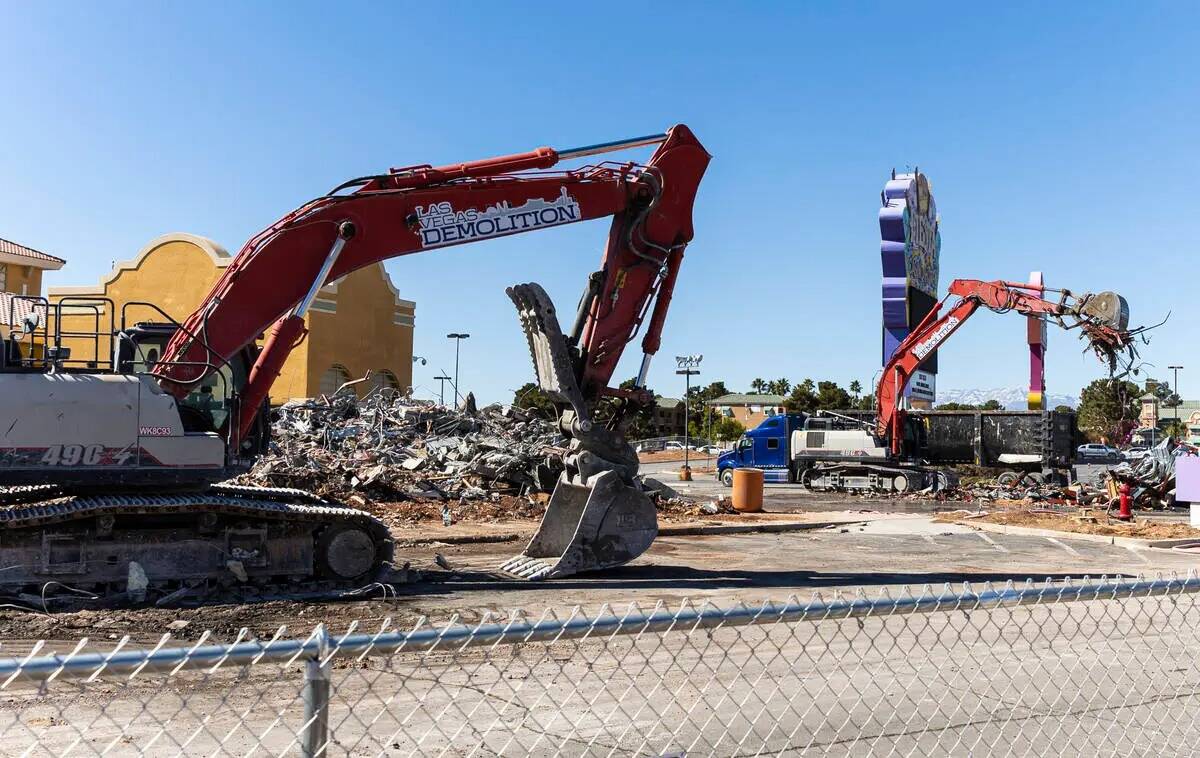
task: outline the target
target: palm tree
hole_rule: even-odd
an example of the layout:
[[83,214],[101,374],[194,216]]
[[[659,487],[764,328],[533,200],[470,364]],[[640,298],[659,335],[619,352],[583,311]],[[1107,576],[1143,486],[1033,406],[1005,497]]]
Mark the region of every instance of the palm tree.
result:
[[768,390],[771,394],[775,394],[785,396],[790,392],[791,386],[790,382],[785,378],[781,378],[768,383]]
[[849,389],[853,396],[854,396],[856,403],[863,389],[861,384],[858,380],[854,380],[849,384]]
[[754,393],[760,394],[765,393],[767,386],[767,382],[761,378],[756,378],[749,384]]

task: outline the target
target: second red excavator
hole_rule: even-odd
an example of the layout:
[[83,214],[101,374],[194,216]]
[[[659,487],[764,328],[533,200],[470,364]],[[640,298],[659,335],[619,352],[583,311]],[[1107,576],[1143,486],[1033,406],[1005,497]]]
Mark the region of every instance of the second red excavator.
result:
[[[904,394],[913,371],[981,308],[1052,320],[1065,330],[1079,329],[1088,346],[1114,370],[1120,354],[1133,351],[1133,334],[1129,329],[1129,307],[1124,298],[1112,291],[1077,296],[1066,290],[1053,290],[1020,283],[958,279],[949,284],[947,298],[958,298],[944,314],[945,297],[898,346],[881,373],[876,390],[876,420],[872,427],[848,417],[840,419],[842,428],[829,431],[828,419],[806,421],[805,428],[793,432],[791,476],[811,489],[904,492],[939,485],[939,472],[927,467],[917,455],[916,433],[910,428]],[[1057,299],[1046,299],[1046,293],[1058,293]],[[818,422],[822,431],[810,435]]]

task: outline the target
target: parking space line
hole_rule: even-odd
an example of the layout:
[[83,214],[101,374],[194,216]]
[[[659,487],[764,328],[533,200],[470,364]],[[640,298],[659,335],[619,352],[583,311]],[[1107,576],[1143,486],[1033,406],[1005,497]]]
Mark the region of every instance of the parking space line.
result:
[[1047,540],[1061,547],[1071,554],[1077,556],[1081,555],[1076,550],[1067,544],[1055,538],[1051,537],[1046,537]]
[[1130,546],[1124,546],[1126,550],[1132,553],[1142,562],[1146,564],[1153,564],[1142,552],[1142,551]]
[[1007,548],[999,544],[983,532],[975,532],[975,534],[998,551],[1001,552],[1009,552]]

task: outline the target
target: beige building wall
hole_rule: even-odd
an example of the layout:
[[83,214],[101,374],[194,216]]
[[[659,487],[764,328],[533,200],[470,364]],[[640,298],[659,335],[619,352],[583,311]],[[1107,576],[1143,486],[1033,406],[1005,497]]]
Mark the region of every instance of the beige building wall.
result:
[[41,294],[43,270],[30,265],[24,265],[12,263],[0,263],[0,268],[4,269],[2,279],[4,283],[3,290],[18,295],[37,296]]
[[[372,264],[322,289],[306,319],[310,335],[292,352],[270,394],[273,402],[319,395],[322,375],[333,366],[343,366],[351,378],[360,378],[368,370],[393,375],[401,391],[411,386],[412,350],[415,303],[399,298],[383,266]],[[120,327],[122,305],[139,301],[153,302],[175,321],[182,321],[196,309],[231,260],[225,249],[208,239],[186,234],[170,234],[152,241],[132,260],[120,263],[95,287],[52,287],[47,295],[53,303],[72,297],[107,297],[115,304],[110,323],[106,305],[101,328]],[[95,320],[91,312],[68,299],[64,303],[63,332],[92,330]],[[64,337],[63,344],[72,347],[72,360],[93,358],[95,351],[91,340]],[[163,320],[153,309],[131,305],[127,312],[129,322]],[[102,340],[101,361],[111,355],[111,340]],[[371,382],[356,387],[361,395],[370,388]]]

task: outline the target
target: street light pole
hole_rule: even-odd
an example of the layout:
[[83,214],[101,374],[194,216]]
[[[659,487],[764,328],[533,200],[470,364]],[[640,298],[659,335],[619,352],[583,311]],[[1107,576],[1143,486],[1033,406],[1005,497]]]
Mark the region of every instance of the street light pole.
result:
[[[1175,396],[1181,400],[1183,399],[1179,392],[1178,379],[1178,372],[1184,368],[1182,365],[1173,365],[1168,367],[1169,369],[1174,371],[1174,375],[1172,391]],[[1179,404],[1177,402],[1174,406],[1174,417],[1177,428],[1179,419],[1178,412]]]
[[447,381],[451,381],[451,377],[444,375],[435,376],[434,378],[439,381],[439,405],[444,405],[444,383]]
[[466,333],[449,333],[446,338],[455,340],[456,348],[455,373],[453,383],[456,404],[461,398],[461,394],[459,390],[459,361],[461,340],[469,338],[471,336]]
[[703,357],[702,355],[692,355],[688,356],[676,356],[677,366],[676,375],[685,375],[685,392],[684,403],[685,407],[684,450],[685,456],[684,465],[680,472],[680,480],[685,481],[691,481],[690,457],[689,410],[690,386],[690,378],[694,375],[699,375],[698,367]]

